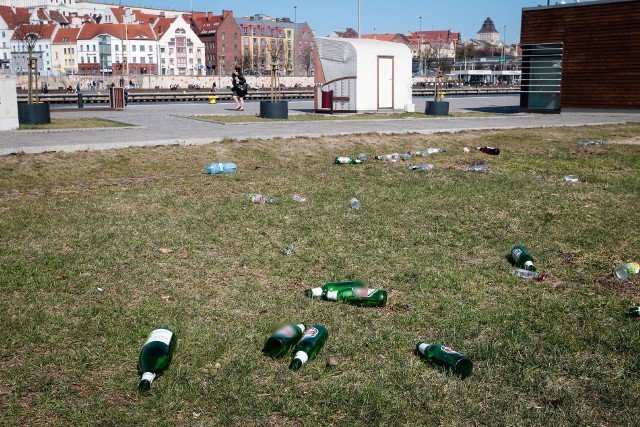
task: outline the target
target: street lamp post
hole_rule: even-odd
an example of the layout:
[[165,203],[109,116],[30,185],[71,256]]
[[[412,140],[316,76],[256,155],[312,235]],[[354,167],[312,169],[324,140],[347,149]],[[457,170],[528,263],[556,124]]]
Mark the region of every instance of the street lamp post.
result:
[[419,70],[419,76],[423,76],[422,52],[422,16],[418,16],[419,20],[419,46],[418,50]]
[[358,0],[358,38],[361,38],[361,2],[362,1]]
[[[506,58],[506,25],[504,25],[503,28],[503,39],[504,37],[503,44],[502,63],[502,70],[503,72],[505,68]],[[503,78],[505,77],[503,76],[502,76]]]
[[296,53],[297,35],[296,37],[297,29],[297,5],[293,5],[294,11],[294,21],[293,42],[293,76],[297,76],[297,62]]

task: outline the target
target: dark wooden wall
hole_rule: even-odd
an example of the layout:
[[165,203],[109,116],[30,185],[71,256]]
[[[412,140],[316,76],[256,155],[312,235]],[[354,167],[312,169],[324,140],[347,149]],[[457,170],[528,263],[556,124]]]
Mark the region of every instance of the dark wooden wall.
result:
[[640,0],[590,4],[584,3],[524,10],[522,14],[521,44],[551,43],[564,42],[561,93],[561,107],[579,108],[640,109]]

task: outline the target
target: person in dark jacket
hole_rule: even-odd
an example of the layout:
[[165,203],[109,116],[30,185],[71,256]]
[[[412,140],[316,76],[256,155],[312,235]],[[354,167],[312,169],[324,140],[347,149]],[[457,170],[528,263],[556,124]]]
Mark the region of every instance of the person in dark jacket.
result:
[[244,99],[247,93],[247,87],[246,80],[241,71],[240,67],[236,67],[234,72],[232,74],[232,91],[233,95],[232,97],[236,104],[236,110],[244,111]]

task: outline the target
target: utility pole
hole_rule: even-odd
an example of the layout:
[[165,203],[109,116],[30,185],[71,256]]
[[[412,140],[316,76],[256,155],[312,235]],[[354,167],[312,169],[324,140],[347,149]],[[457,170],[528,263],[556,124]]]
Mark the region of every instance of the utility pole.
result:
[[[503,36],[504,38],[503,43],[502,62],[502,70],[503,72],[505,68],[506,58],[506,25],[504,25],[503,30]],[[505,77],[503,76],[502,76],[503,78]]]
[[358,38],[361,38],[361,0],[358,0]]

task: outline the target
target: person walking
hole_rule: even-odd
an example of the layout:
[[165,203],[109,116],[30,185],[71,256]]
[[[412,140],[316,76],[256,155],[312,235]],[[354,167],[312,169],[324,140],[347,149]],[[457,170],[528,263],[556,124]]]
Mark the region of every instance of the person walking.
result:
[[233,95],[232,97],[236,104],[236,110],[240,111],[244,111],[244,99],[247,93],[248,88],[247,86],[245,77],[243,75],[240,67],[235,67],[235,71],[232,74],[232,91]]

